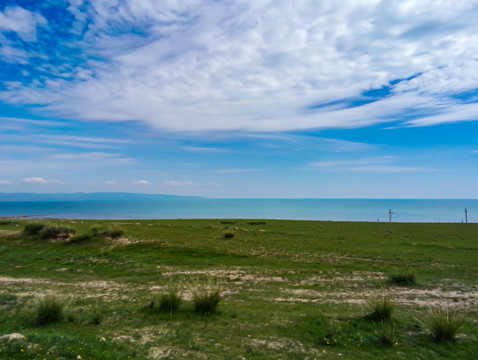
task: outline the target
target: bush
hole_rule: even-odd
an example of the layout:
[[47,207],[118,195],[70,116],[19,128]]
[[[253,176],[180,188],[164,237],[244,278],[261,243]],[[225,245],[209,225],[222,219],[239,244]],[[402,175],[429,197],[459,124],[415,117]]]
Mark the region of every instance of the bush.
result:
[[366,314],[366,319],[374,321],[381,321],[390,319],[393,311],[393,305],[388,297],[382,296],[375,296],[370,298],[367,302],[366,307],[368,311],[367,316]]
[[80,235],[76,235],[70,238],[70,243],[81,243],[89,240],[92,239],[92,236],[88,234],[82,234]]
[[61,321],[63,317],[63,314],[66,303],[66,301],[64,298],[52,295],[44,297],[36,303],[36,325],[44,325]]
[[75,234],[76,232],[75,230],[65,227],[58,227],[48,226],[49,225],[45,226],[39,231],[37,236],[41,239],[49,239],[64,238],[68,238],[71,234]]
[[104,235],[113,239],[116,239],[124,235],[124,231],[119,229],[114,229],[112,230],[106,231]]
[[42,223],[31,223],[26,225],[23,231],[23,235],[32,236],[41,239],[55,239],[60,237],[67,238],[72,234],[76,234],[76,230],[65,227],[59,226],[52,226]]
[[38,235],[38,234],[46,225],[47,224],[39,223],[30,223],[25,225],[23,232],[24,235],[33,236]]
[[92,236],[98,236],[109,237],[113,239],[116,239],[124,235],[124,231],[120,229],[102,229],[95,227],[91,228],[91,230]]
[[159,297],[159,310],[162,312],[167,312],[171,313],[177,310],[182,302],[182,298],[180,292],[180,286],[176,285],[170,284],[166,290],[166,291],[162,293]]
[[226,231],[224,234],[224,238],[228,239],[233,238],[234,238],[235,234],[233,231]]
[[217,280],[213,281],[208,278],[204,284],[197,284],[191,288],[191,290],[193,297],[194,311],[199,314],[205,315],[209,315],[216,312],[219,304],[222,298],[221,293],[221,289]]
[[416,321],[417,325],[429,331],[432,335],[435,341],[440,343],[445,342],[454,341],[458,332],[466,323],[466,319],[458,314],[456,311],[451,312],[447,307],[443,308],[431,308],[422,320]]
[[416,281],[415,276],[416,278],[415,272],[406,270],[395,270],[391,272],[390,272],[388,276],[388,281],[391,283],[399,285],[404,285],[415,284]]

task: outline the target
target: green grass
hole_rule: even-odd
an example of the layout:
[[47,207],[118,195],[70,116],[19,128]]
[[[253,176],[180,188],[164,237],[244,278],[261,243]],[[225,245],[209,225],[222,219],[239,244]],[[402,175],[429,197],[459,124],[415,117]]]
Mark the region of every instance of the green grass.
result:
[[[89,235],[90,239],[77,242],[39,239],[22,231],[32,221],[0,221],[0,336],[17,332],[26,336],[25,342],[0,342],[0,359],[78,359],[138,359],[171,358],[201,359],[313,359],[398,359],[419,358],[424,360],[475,359],[478,328],[472,320],[456,331],[453,341],[438,342],[423,324],[417,327],[409,318],[426,320],[428,307],[448,305],[450,311],[468,319],[478,318],[478,224],[421,224],[284,221],[258,219],[222,220],[142,220],[96,221],[73,220],[43,221],[40,230],[45,227],[73,229],[78,236]],[[52,294],[70,299],[62,320],[39,326],[36,322],[36,302],[40,294]],[[374,293],[391,300],[394,311],[392,320],[370,321],[364,317],[364,302]],[[184,299],[175,311],[159,311],[159,297],[171,285],[188,284],[178,294]],[[221,290],[206,303],[214,304],[219,293],[220,301],[215,313],[207,309],[197,311],[193,295],[195,286],[205,293],[219,284]],[[398,269],[420,275],[417,282],[400,287],[388,281],[388,276]],[[232,227],[235,235],[230,241],[224,241],[224,232]],[[147,309],[153,294],[157,294],[153,309]],[[121,235],[113,236],[112,230],[122,230]]]

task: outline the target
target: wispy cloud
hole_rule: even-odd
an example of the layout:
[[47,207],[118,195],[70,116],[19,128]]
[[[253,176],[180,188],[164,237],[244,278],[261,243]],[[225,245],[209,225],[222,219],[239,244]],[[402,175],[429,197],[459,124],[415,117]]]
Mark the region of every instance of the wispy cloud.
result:
[[4,186],[13,185],[13,182],[12,182],[8,180],[4,180],[0,179],[0,186]]
[[376,173],[403,173],[426,172],[435,171],[437,170],[421,167],[403,166],[392,164],[398,158],[394,156],[383,156],[381,157],[376,157],[339,161],[333,161],[315,162],[310,164],[310,168],[319,169],[326,171],[343,172],[353,172]]
[[230,153],[231,151],[232,150],[222,148],[204,147],[198,147],[188,146],[181,148],[184,150],[197,153]]
[[[427,126],[445,122],[475,120],[476,109],[457,95],[476,89],[478,61],[474,54],[478,53],[477,23],[478,9],[473,2],[436,3],[431,0],[416,2],[395,2],[385,5],[379,1],[358,2],[354,0],[310,2],[264,2],[249,0],[241,2],[215,2],[203,1],[161,2],[126,0],[119,3],[97,1],[71,3],[67,11],[76,18],[66,30],[79,36],[74,41],[75,48],[83,51],[82,58],[71,64],[53,65],[27,83],[9,83],[9,91],[0,91],[0,99],[6,102],[45,105],[37,111],[59,117],[84,121],[140,121],[158,129],[176,132],[229,131],[252,131],[267,132],[314,129],[363,127],[381,123],[401,121],[416,126]],[[4,31],[14,31],[27,42],[37,39],[36,27],[45,25],[45,19],[38,14],[16,7],[6,9],[2,15]],[[353,103],[350,99],[362,99],[366,90],[388,88],[387,95],[369,101]],[[59,53],[71,47],[69,38],[59,38]],[[9,44],[11,51],[21,49],[19,44]],[[139,29],[134,33],[121,29]]]
[[170,180],[162,182],[163,185],[175,187],[189,187],[194,186],[198,187],[209,186],[217,186],[217,184],[212,182],[200,183],[195,182],[191,181],[181,181],[173,180]]
[[190,181],[185,181],[167,180],[169,181],[164,181],[163,184],[166,185],[175,187],[190,186],[194,185],[194,182]]
[[31,177],[27,178],[24,178],[23,181],[27,183],[36,184],[63,184],[63,182],[59,180],[54,179],[50,180],[48,180],[42,177]]
[[24,41],[33,42],[37,40],[37,26],[47,25],[46,19],[40,14],[31,12],[19,6],[14,7],[6,7],[2,13],[0,10],[0,30],[14,32]]
[[241,173],[245,173],[256,172],[261,171],[261,169],[219,169],[212,172],[219,174],[230,174]]
[[86,153],[64,154],[55,154],[50,156],[52,160],[72,160],[95,161],[100,161],[110,163],[130,163],[134,161],[133,159],[125,157],[121,154],[108,153],[100,152],[90,152]]
[[132,185],[137,185],[141,186],[150,185],[150,183],[148,181],[144,180],[138,180],[133,182],[132,181]]

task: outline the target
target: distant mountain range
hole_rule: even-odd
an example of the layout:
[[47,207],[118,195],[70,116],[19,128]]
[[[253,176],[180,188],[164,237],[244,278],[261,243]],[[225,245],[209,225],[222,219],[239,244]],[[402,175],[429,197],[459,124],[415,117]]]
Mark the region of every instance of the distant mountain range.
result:
[[200,197],[154,194],[143,194],[131,193],[111,192],[89,193],[84,193],[80,192],[78,193],[0,193],[0,201],[114,201],[133,200],[142,201],[164,199],[179,199],[183,198],[187,199],[198,198]]

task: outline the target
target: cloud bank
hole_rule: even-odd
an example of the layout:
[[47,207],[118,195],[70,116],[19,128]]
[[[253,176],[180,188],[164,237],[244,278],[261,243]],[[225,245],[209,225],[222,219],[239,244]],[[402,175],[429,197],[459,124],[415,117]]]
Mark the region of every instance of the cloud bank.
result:
[[[90,121],[139,121],[158,129],[174,132],[225,131],[271,132],[334,128],[355,128],[390,122],[399,122],[409,126],[428,126],[445,123],[477,120],[478,48],[478,4],[471,0],[444,1],[434,0],[413,1],[343,0],[278,2],[269,0],[201,1],[160,2],[152,0],[70,0],[68,7],[63,8],[66,27],[55,43],[50,39],[59,33],[54,21],[34,9],[28,10],[18,6],[6,8],[0,14],[0,40],[3,61],[22,65],[26,81],[2,81],[0,100],[13,104],[41,105],[39,112],[60,118]],[[23,42],[37,42],[39,47],[25,48]],[[54,47],[48,54],[39,51],[47,45]]]

